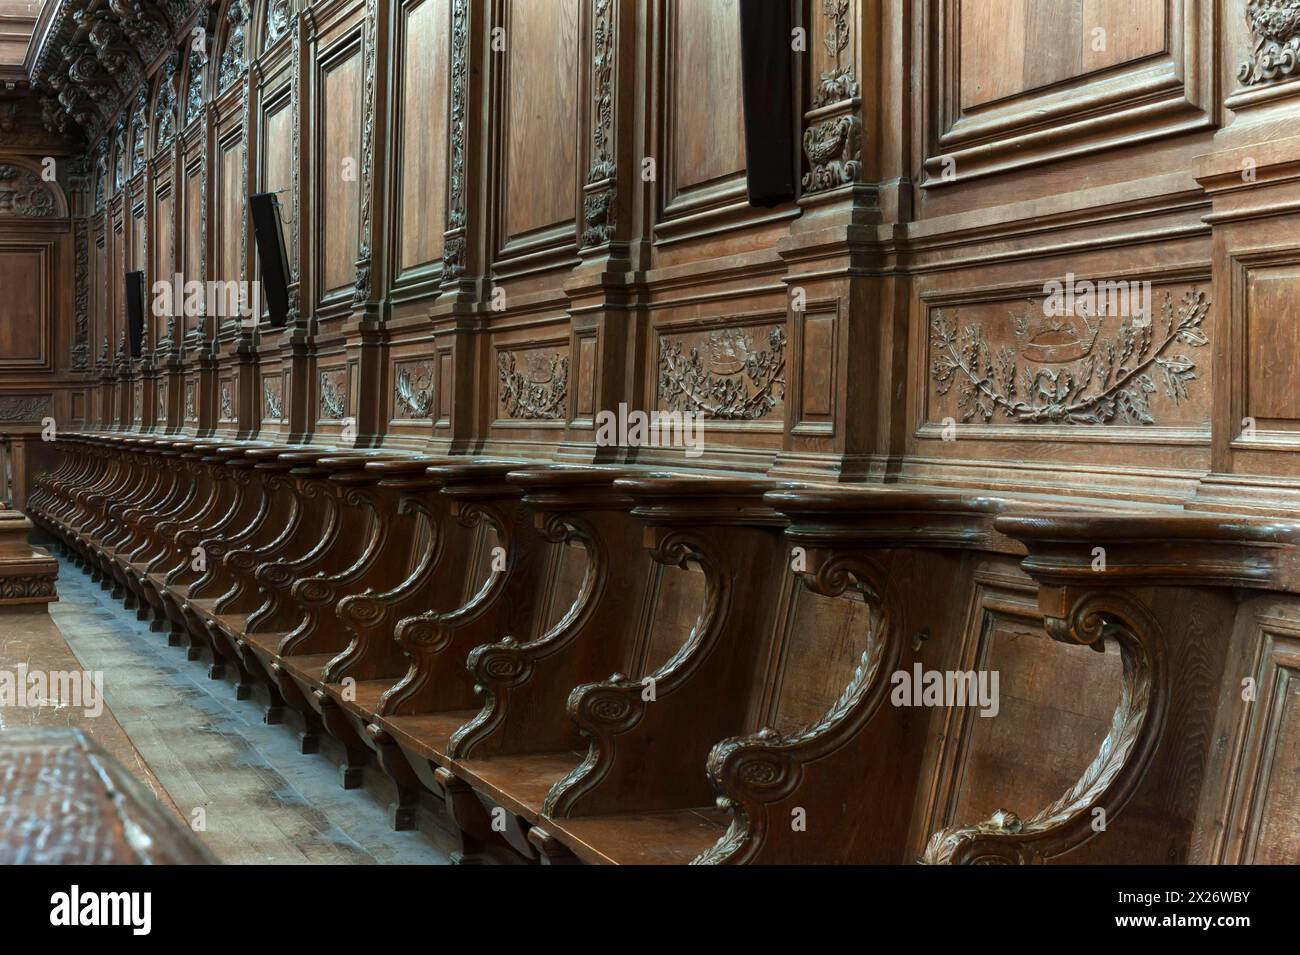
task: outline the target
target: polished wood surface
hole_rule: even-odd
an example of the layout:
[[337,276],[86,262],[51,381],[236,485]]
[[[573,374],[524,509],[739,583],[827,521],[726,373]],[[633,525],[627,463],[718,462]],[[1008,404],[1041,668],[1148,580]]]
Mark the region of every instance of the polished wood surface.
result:
[[[394,783],[393,826],[411,828],[422,800],[439,800],[460,831],[462,862],[1297,862],[1295,674],[1300,595],[1296,305],[1297,3],[843,0],[792,5],[807,42],[797,57],[798,199],[771,209],[747,205],[738,0],[224,0],[212,10],[188,0],[149,20],[156,54],[93,84],[63,56],[87,39],[71,15],[46,32],[13,138],[0,144],[0,275],[15,279],[0,359],[0,426],[24,447],[23,503],[43,532],[214,676],[233,674],[239,696],[264,686],[268,722],[297,711],[305,753],[329,735],[341,745],[343,786],[376,766]],[[122,272],[142,267],[150,280],[257,281],[260,271],[244,197],[276,191],[290,260],[288,327],[196,310],[151,316],[145,357],[126,354]],[[929,672],[1000,680],[996,707],[900,701],[896,690]],[[651,411],[700,422],[702,443],[648,440],[617,424]]]

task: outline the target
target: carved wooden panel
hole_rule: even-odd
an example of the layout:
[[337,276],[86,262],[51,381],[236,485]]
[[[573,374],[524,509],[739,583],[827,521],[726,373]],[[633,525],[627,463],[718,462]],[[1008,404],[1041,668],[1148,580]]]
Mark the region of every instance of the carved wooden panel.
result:
[[320,371],[318,378],[318,411],[317,416],[321,421],[340,422],[349,417],[351,413],[348,367],[337,367]]
[[1033,294],[1020,298],[973,296],[960,300],[926,301],[929,337],[927,422],[1017,428],[1045,425],[1068,428],[1118,426],[1189,427],[1208,423],[1211,397],[1210,356],[1214,309],[1208,285],[1199,283],[1144,286],[1140,281],[1074,280],[1074,297]]
[[738,4],[733,0],[703,3],[686,0],[671,0],[666,6],[665,39],[665,142],[662,202],[665,215],[684,214],[744,195],[743,171],[745,167],[743,113],[740,96]]
[[433,361],[427,359],[395,362],[393,369],[393,379],[394,383],[391,418],[405,420],[430,418],[434,409],[435,393]]
[[787,341],[783,322],[709,324],[706,329],[693,322],[659,327],[656,399],[658,409],[725,422],[740,422],[783,419]]
[[853,678],[872,639],[879,639],[878,622],[859,594],[830,599],[797,585],[793,590],[792,606],[785,616],[788,626],[781,644],[780,658],[770,683],[772,700],[767,718],[759,721],[760,725],[770,726],[782,735],[796,733],[816,723],[836,702]]
[[1098,755],[1099,746],[1108,733],[1120,695],[1121,660],[1114,648],[1102,655],[1082,646],[1067,647],[1047,637],[1033,595],[1033,588],[996,573],[979,575],[960,652],[948,665],[955,671],[983,675],[990,692],[994,673],[997,679],[996,715],[982,716],[990,707],[942,705],[934,709],[942,729],[935,802],[925,825],[930,832],[949,825],[978,823],[1004,808],[1025,819],[1044,809],[1069,790]]
[[1218,106],[1210,96],[1217,68],[1212,5],[1189,0],[1141,0],[1135,3],[1070,0],[933,0],[927,10],[933,30],[935,73],[926,77],[934,110],[933,127],[928,138],[925,186],[936,187],[1042,162],[1207,127],[1214,122]]
[[[217,275],[211,277],[230,281],[239,281],[242,275],[241,240],[245,194],[243,179],[243,155],[242,136],[237,133],[225,139],[219,146],[217,165],[216,235],[218,244]],[[227,314],[220,317],[222,321],[237,317]]]
[[1292,435],[1300,429],[1300,405],[1295,396],[1295,379],[1300,366],[1300,351],[1296,347],[1289,317],[1295,313],[1300,286],[1300,257],[1294,249],[1283,248],[1265,252],[1236,255],[1232,259],[1233,319],[1233,340],[1240,345],[1235,351],[1234,378],[1236,382],[1234,420],[1252,419],[1257,436],[1293,440]]
[[278,422],[285,417],[283,382],[280,377],[268,375],[262,379],[262,404],[261,416],[264,423]]
[[[202,227],[203,177],[201,170],[196,166],[190,166],[185,172],[184,187],[182,261],[182,272],[187,282],[201,279],[205,273],[202,263],[203,247]],[[196,327],[196,318],[187,315],[183,325],[187,329]]]
[[561,420],[567,415],[570,363],[567,346],[543,346],[524,348],[504,348],[497,352],[497,418],[540,422]]
[[959,9],[961,34],[959,86],[962,110],[970,110],[992,102],[1091,74],[1163,52],[1168,6],[1163,0],[1039,0],[961,0]]
[[1239,864],[1295,864],[1300,857],[1300,628],[1293,602],[1256,606],[1238,625],[1249,632],[1250,665],[1239,685],[1230,684],[1224,689],[1238,718],[1232,729],[1232,747],[1219,850],[1212,861]]
[[[175,234],[174,214],[175,208],[174,195],[168,182],[166,188],[156,190],[152,216],[153,242],[153,266],[151,276],[152,282],[165,281],[170,284],[177,269],[174,238]],[[151,319],[151,325],[156,341],[166,332],[166,316],[156,316]]]
[[282,203],[281,215],[286,252],[290,263],[295,262],[297,233],[291,221],[293,176],[293,159],[295,126],[290,88],[286,85],[267,97],[264,108],[262,133],[260,143],[262,151],[261,166],[261,190],[268,192],[275,192]]

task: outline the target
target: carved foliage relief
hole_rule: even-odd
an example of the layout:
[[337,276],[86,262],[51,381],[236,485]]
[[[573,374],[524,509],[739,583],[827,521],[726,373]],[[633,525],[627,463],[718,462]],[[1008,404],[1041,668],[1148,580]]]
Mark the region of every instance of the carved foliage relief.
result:
[[49,414],[52,404],[52,396],[48,394],[40,395],[12,395],[0,396],[0,421],[36,421]]
[[349,410],[347,368],[335,368],[321,371],[319,375],[319,418],[327,420],[341,420],[347,417]]
[[658,406],[660,410],[681,412],[721,420],[755,420],[782,417],[785,385],[786,335],[782,324],[765,325],[662,334],[659,339],[658,384]]
[[51,217],[56,213],[54,195],[48,190],[38,174],[22,167],[10,165],[0,165],[0,214],[33,218]]
[[536,420],[558,420],[565,416],[568,390],[569,360],[566,348],[543,347],[517,351],[503,350],[498,355],[498,413],[501,418]]
[[433,363],[429,360],[397,362],[394,369],[393,419],[426,419],[431,417],[434,396],[433,385]]
[[283,386],[282,379],[278,377],[265,377],[262,384],[263,406],[262,418],[266,421],[278,421],[283,419]]
[[849,0],[821,0],[822,40],[828,68],[820,73],[820,80],[813,93],[815,120],[806,127],[803,136],[803,148],[808,165],[801,182],[806,193],[831,189],[857,181],[860,175],[862,125],[856,108],[860,91],[849,49],[851,34]]
[[1255,85],[1293,76],[1300,70],[1300,0],[1250,0],[1246,6],[1245,16],[1255,43],[1248,58],[1239,67],[1238,80],[1245,85]]
[[1008,424],[1188,426],[1209,421],[1212,303],[1205,285],[1179,285],[1153,289],[1147,307],[1117,308],[1113,297],[1100,295],[1077,302],[1072,310],[1045,309],[1042,300],[979,303],[931,308],[929,316],[930,421],[949,418],[969,424]]

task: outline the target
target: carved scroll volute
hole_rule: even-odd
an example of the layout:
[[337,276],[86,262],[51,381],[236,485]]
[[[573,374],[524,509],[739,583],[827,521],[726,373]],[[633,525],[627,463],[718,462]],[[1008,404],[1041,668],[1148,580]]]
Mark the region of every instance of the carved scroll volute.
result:
[[384,692],[376,707],[376,716],[407,715],[420,712],[420,700],[431,684],[433,673],[427,661],[447,646],[455,629],[476,618],[496,603],[505,590],[518,555],[512,521],[507,518],[500,501],[454,501],[451,514],[464,527],[471,529],[486,521],[498,534],[498,545],[504,549],[506,565],[503,570],[494,570],[480,589],[467,603],[449,612],[430,611],[399,621],[393,635],[411,662],[407,672],[399,682]]
[[[639,724],[649,704],[643,697],[644,682],[617,672],[605,681],[580,685],[571,692],[566,706],[581,735],[590,742],[584,761],[551,788],[544,802],[543,813],[560,819],[569,815],[578,802],[604,779],[614,758],[614,738]],[[704,599],[702,612],[691,633],[670,659],[645,678],[653,678],[657,699],[662,700],[690,678],[708,654],[697,651],[716,641],[729,613],[734,571],[704,536],[671,527],[658,526],[646,528],[646,544],[653,560],[669,567],[698,566],[704,575]]]
[[1026,820],[1007,810],[1000,810],[988,820],[973,826],[952,827],[936,832],[931,838],[921,861],[928,864],[1039,864],[1070,852],[1092,839],[1105,837],[1104,827],[1096,824],[1102,818],[1110,826],[1136,791],[1154,758],[1165,726],[1169,703],[1167,648],[1162,632],[1147,608],[1130,595],[1119,590],[1089,591],[1045,585],[1039,592],[1047,633],[1055,640],[1106,652],[1107,645],[1117,647],[1123,666],[1121,696],[1109,732],[1100,745],[1097,756],[1071,788],[1049,806]]
[[364,657],[371,639],[387,639],[392,629],[392,605],[402,599],[408,590],[416,588],[439,563],[445,542],[445,531],[434,512],[420,496],[403,495],[396,506],[399,517],[423,523],[425,530],[422,547],[414,569],[400,585],[380,593],[369,587],[360,594],[346,597],[339,603],[336,612],[344,627],[351,634],[348,646],[328,663],[322,676],[326,683],[339,683]]
[[723,740],[711,750],[706,769],[718,796],[717,805],[731,814],[729,829],[716,844],[696,858],[692,864],[745,864],[782,860],[762,858],[768,832],[787,820],[776,807],[796,790],[803,776],[802,766],[831,752],[863,730],[889,696],[889,675],[898,669],[902,648],[899,627],[894,624],[882,599],[884,574],[878,565],[863,554],[834,554],[828,549],[808,548],[805,570],[798,575],[806,589],[826,597],[838,597],[850,591],[859,592],[872,611],[871,633],[852,678],[837,700],[816,723],[791,734],[781,734],[767,727],[752,735]]
[[470,756],[475,745],[494,730],[501,719],[503,697],[511,688],[524,684],[533,677],[533,654],[554,652],[554,647],[581,627],[591,615],[603,591],[608,577],[609,557],[604,538],[584,519],[568,513],[538,514],[536,518],[536,532],[545,542],[562,545],[581,544],[588,558],[579,592],[570,608],[559,621],[534,641],[520,642],[509,634],[496,642],[475,647],[469,654],[467,666],[475,681],[475,692],[484,698],[483,707],[478,714],[454,733],[449,743],[448,756],[462,760]]

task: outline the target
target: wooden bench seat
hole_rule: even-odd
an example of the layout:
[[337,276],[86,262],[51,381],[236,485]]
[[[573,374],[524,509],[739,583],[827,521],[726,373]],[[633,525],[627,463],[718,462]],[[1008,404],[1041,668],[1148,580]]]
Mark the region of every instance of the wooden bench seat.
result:
[[[1189,857],[1240,768],[1211,743],[1252,717],[1233,690],[1254,633],[1235,622],[1241,592],[1300,592],[1300,528],[1282,522],[1097,502],[916,487],[816,487],[748,477],[300,448],[96,436],[67,438],[61,463],[35,487],[33,518],[122,596],[184,634],[193,655],[236,661],[240,687],[264,682],[272,704],[302,714],[304,753],[325,733],[343,745],[342,783],[354,787],[370,762],[395,781],[394,826],[411,827],[422,792],[441,801],[461,838],[460,861],[506,854],[525,861],[642,864],[805,862],[1154,861],[1160,845]],[[1085,726],[1100,712],[1104,723],[1094,742],[1057,733],[1050,743],[1071,768],[1055,793],[1038,778],[986,776],[979,760],[1015,759],[967,708],[895,705],[890,686],[897,674],[972,672],[997,658],[1011,684],[1001,688],[1019,738],[1041,732],[1023,713],[1054,726]],[[1116,701],[1052,699],[1073,684],[1098,688]],[[216,564],[191,566],[191,550],[211,543]],[[1113,823],[1100,834],[1089,823],[1097,808]],[[1170,690],[1195,685],[1204,704]],[[1028,636],[1028,657],[1005,655]],[[1160,781],[1181,774],[1175,797]]]

